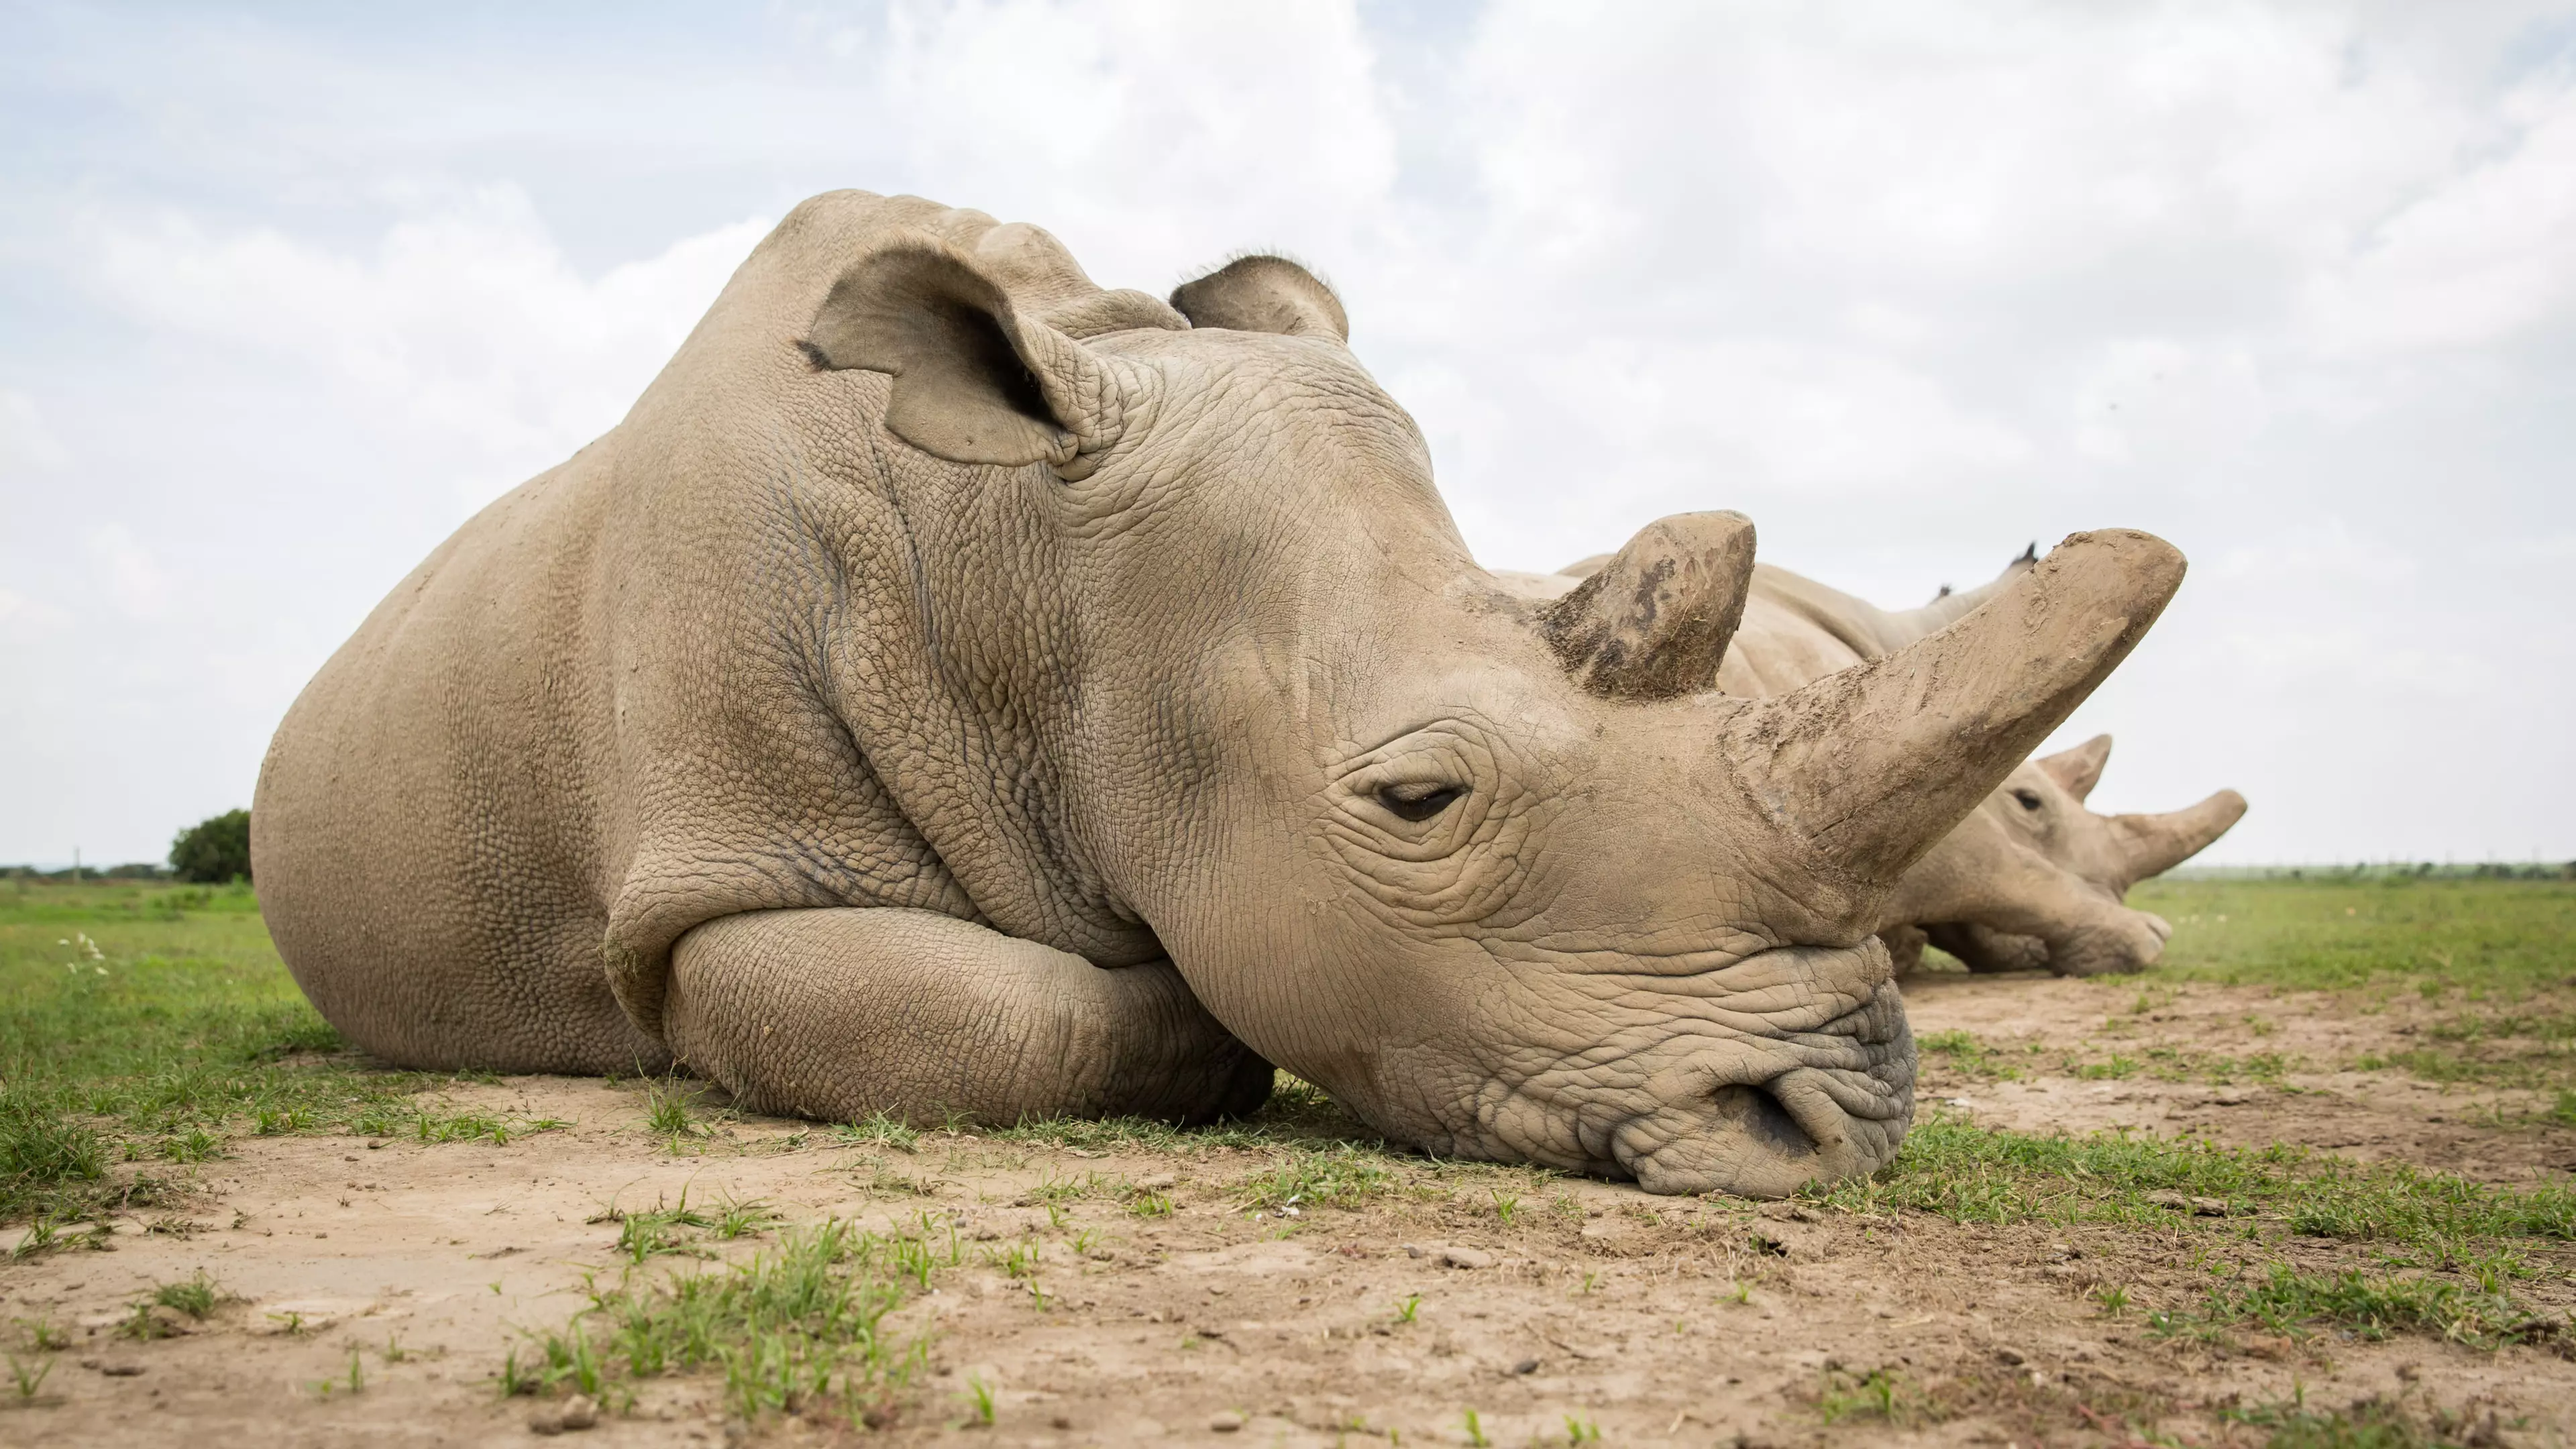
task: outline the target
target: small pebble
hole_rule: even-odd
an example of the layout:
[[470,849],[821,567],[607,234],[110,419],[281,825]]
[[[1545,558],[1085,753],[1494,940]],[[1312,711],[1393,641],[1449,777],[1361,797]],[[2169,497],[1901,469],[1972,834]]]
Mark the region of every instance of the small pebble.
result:
[[1235,1411],[1220,1411],[1209,1419],[1209,1430],[1220,1433],[1230,1433],[1238,1431],[1245,1426],[1245,1418]]
[[1448,1246],[1439,1250],[1439,1261],[1448,1266],[1464,1269],[1479,1269],[1491,1267],[1496,1261],[1491,1254],[1473,1248],[1458,1246]]

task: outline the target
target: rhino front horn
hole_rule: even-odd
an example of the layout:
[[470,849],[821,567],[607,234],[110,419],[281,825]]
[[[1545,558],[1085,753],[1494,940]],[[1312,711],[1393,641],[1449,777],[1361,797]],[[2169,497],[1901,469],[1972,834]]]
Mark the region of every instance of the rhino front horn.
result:
[[1956,824],[2084,700],[2141,639],[2182,582],[2186,562],[2174,547],[2146,533],[2121,530],[2073,535],[1998,596],[1904,650],[1816,680],[1794,692],[1741,709],[1723,727],[1723,747],[1761,801],[1824,860],[1873,885],[1891,882]]
[[1755,531],[1750,519],[1730,510],[1675,515],[1652,523],[1544,614],[1541,630],[1568,670],[1591,692],[1608,697],[1662,700],[1710,688],[1743,614],[1754,563]]

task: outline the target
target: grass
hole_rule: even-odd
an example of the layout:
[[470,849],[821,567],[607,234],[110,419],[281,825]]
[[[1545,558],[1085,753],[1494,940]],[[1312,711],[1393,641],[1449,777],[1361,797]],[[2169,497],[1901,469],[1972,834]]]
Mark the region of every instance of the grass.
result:
[[1818,1389],[1816,1407],[1819,1416],[1827,1426],[1850,1420],[1871,1420],[1893,1427],[1907,1427],[1940,1415],[1911,1382],[1899,1373],[1883,1368],[1857,1373],[1837,1368],[1826,1369]]
[[2302,878],[2247,881],[2158,879],[2142,883],[2128,895],[2129,905],[2164,916],[2177,930],[2155,970],[2159,977],[2310,990],[2427,981],[2483,999],[2563,986],[2576,970],[2566,944],[2576,937],[2576,881],[2361,876],[2322,872]]
[[152,1297],[153,1303],[181,1312],[191,1319],[203,1321],[223,1297],[201,1270],[193,1279],[158,1285]]
[[[559,1124],[448,1110],[426,1094],[460,1079],[382,1069],[351,1050],[305,1004],[271,948],[246,889],[0,884],[0,1164],[0,1220],[33,1219],[27,1252],[97,1240],[81,1222],[184,1192],[188,1172],[245,1134],[344,1132],[433,1143],[502,1142]],[[2139,1134],[2024,1135],[1935,1114],[1920,1120],[1896,1163],[1873,1179],[1806,1195],[1821,1207],[1877,1216],[1910,1209],[1965,1223],[2112,1227],[2230,1251],[2226,1275],[2178,1291],[2143,1280],[2094,1292],[2101,1311],[2167,1334],[2430,1335],[2480,1347],[2564,1337],[2513,1297],[2518,1276],[2559,1270],[2576,1235],[2576,1197],[2565,1188],[2499,1189],[2395,1164],[2367,1165],[2292,1148],[2242,1149]],[[616,1405],[656,1374],[719,1372],[736,1413],[821,1413],[869,1426],[885,1421],[923,1361],[925,1345],[888,1330],[885,1315],[966,1259],[950,1223],[874,1235],[835,1220],[793,1228],[760,1203],[682,1201],[602,1215],[619,1224],[615,1286],[593,1286],[572,1320],[514,1344],[502,1381],[514,1394],[583,1391]],[[2168,982],[2198,980],[2342,991],[2419,1014],[2415,1048],[2374,1064],[2439,1079],[2556,1084],[2552,1116],[2575,1126],[2576,883],[2532,880],[2151,881],[2132,900],[2178,923],[2166,961],[2132,990],[2142,1016]],[[1281,1218],[1403,1201],[1517,1230],[1545,1216],[1546,1174],[1401,1156],[1311,1086],[1284,1076],[1270,1106],[1249,1120],[1187,1130],[1140,1120],[917,1124],[881,1116],[814,1134],[871,1153],[855,1171],[871,1192],[935,1193],[887,1163],[1042,1147],[1200,1159],[1241,1150],[1267,1155],[1254,1172],[1197,1170],[1242,1212]],[[1993,1081],[2059,1068],[2080,1078],[2271,1078],[2293,1067],[2279,1052],[2224,1059],[2137,1045],[2084,1061],[1992,1046],[1953,1030],[1920,1038],[1926,1057],[1965,1078]],[[2284,1444],[2440,1444],[2452,1429],[2419,1415],[2274,1407],[2243,1418]],[[1938,1395],[1886,1372],[1830,1375],[1817,1400],[1827,1419],[1906,1423],[1937,1417]],[[1096,1200],[1145,1219],[1174,1213],[1174,1193],[1094,1173],[1046,1181],[1028,1195],[1069,1235],[1061,1209]],[[643,1125],[679,1151],[721,1142],[688,1082],[648,1082]],[[158,1286],[137,1313],[211,1313],[218,1291],[204,1279]],[[1045,1310],[1035,1238],[984,1253]],[[2300,1237],[2341,1255],[2331,1271],[2286,1256]],[[17,1373],[25,1397],[50,1367],[42,1342]],[[762,1239],[747,1261],[715,1262],[721,1243]],[[1088,1231],[1049,1273],[1081,1272]],[[2193,1198],[2222,1202],[2224,1215],[2194,1216]],[[1396,1323],[1413,1322],[1419,1296],[1395,1304]]]
[[1299,1152],[1279,1164],[1242,1182],[1237,1188],[1238,1201],[1246,1212],[1293,1216],[1314,1207],[1352,1208],[1371,1198],[1402,1189],[1405,1176],[1381,1153],[1346,1144],[1328,1150]]
[[274,952],[249,889],[136,883],[32,883],[19,878],[0,890],[0,1047],[0,1224],[30,1219],[55,1228],[121,1208],[165,1204],[185,1191],[184,1173],[115,1171],[119,1163],[164,1164],[180,1169],[221,1156],[226,1140],[242,1133],[352,1132],[425,1141],[506,1140],[514,1134],[559,1125],[435,1111],[417,1096],[459,1080],[444,1075],[383,1070],[352,1051],[306,1002]]
[[926,1341],[897,1342],[882,1329],[886,1315],[960,1259],[953,1232],[944,1238],[926,1217],[913,1233],[873,1234],[836,1219],[781,1232],[775,1247],[737,1265],[666,1276],[629,1267],[613,1288],[591,1288],[588,1304],[562,1330],[530,1335],[531,1362],[523,1367],[514,1351],[503,1373],[505,1393],[542,1394],[560,1387],[615,1401],[639,1380],[709,1368],[723,1373],[728,1407],[750,1420],[770,1412],[835,1415],[858,1427],[879,1426],[927,1355]]
[[2263,1214],[2299,1235],[2443,1250],[2496,1239],[2576,1240],[2576,1193],[2562,1186],[2509,1191],[2397,1163],[2364,1164],[2295,1147],[2231,1148],[2194,1139],[2119,1132],[2037,1135],[1984,1127],[1948,1114],[1918,1121],[1894,1163],[1872,1178],[1809,1193],[1810,1198],[1857,1213],[1912,1208],[1963,1223],[2096,1223],[2165,1229],[2188,1219],[2192,1211],[2149,1201],[2151,1192],[2219,1199],[2237,1214]]
[[2490,1445],[2504,1442],[2490,1416],[2485,1424],[2471,1422],[2465,1411],[2456,1412],[2430,1407],[2420,1412],[2399,1401],[2371,1397],[2339,1410],[2310,1410],[2303,1390],[2290,1400],[2221,1410],[2222,1422],[2246,1425],[2266,1435],[2266,1449],[2449,1449],[2453,1446]]
[[[2348,872],[2313,872],[2294,879],[2149,881],[2131,893],[2130,904],[2164,915],[2177,930],[2156,970],[2156,978],[2353,992],[2381,1006],[2409,993],[2435,1012],[2409,1049],[2363,1057],[2349,1064],[2362,1071],[2399,1070],[2433,1081],[2576,1090],[2576,879],[2489,879]],[[2261,1076],[2258,1057],[2246,1063],[2247,1075]]]
[[2505,1293],[2421,1275],[2402,1276],[2351,1271],[2321,1273],[2303,1272],[2284,1264],[2272,1264],[2259,1278],[2214,1289],[2196,1311],[2157,1313],[2149,1319],[2151,1329],[2168,1336],[2198,1328],[2251,1324],[2283,1336],[2306,1337],[2318,1326],[2337,1328],[2358,1339],[2379,1340],[2401,1331],[2420,1332],[2478,1348],[2556,1339],[2564,1327],[2533,1313]]

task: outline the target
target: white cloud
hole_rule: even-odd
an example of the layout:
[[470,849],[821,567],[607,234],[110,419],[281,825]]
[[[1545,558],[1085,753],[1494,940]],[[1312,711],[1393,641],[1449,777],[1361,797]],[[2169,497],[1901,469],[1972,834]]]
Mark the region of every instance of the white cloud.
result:
[[872,109],[904,147],[910,172],[937,179],[937,199],[1040,223],[1075,244],[1087,267],[1107,285],[1169,286],[1179,270],[1250,245],[1338,251],[1396,175],[1396,143],[1354,6],[1346,3],[1241,6],[1146,0],[1079,6],[1040,0],[971,1],[951,6],[899,3],[891,9],[881,50],[856,54],[870,76]]
[[27,642],[58,633],[71,622],[70,616],[59,608],[11,589],[0,587],[0,637],[15,642]]
[[49,472],[63,469],[70,461],[69,452],[46,425],[33,398],[22,392],[0,388],[0,477],[36,472]]
[[667,245],[653,255],[588,278],[575,271],[519,191],[499,186],[398,221],[368,253],[328,249],[266,228],[218,234],[179,214],[148,225],[95,220],[92,284],[109,304],[155,330],[267,355],[329,386],[354,389],[359,405],[471,446],[484,473],[468,487],[480,502],[553,463],[616,423],[769,225],[752,219]]
[[2417,576],[2419,561],[2403,549],[2379,539],[2355,535],[2343,519],[2337,518],[2293,532],[2264,545],[2234,547],[2221,554],[2211,569],[2220,576],[2311,589],[2323,581],[2380,590]]
[[150,550],[136,540],[123,524],[107,524],[89,530],[84,539],[84,551],[92,564],[107,601],[131,619],[149,621],[163,617],[172,596],[172,581]]
[[2357,241],[2352,257],[2314,278],[2309,299],[2326,345],[2358,352],[2469,348],[2510,341],[2563,320],[2576,302],[2576,84],[2562,74],[2551,87],[2528,86],[2503,107],[2512,132],[2496,154],[2442,180]]

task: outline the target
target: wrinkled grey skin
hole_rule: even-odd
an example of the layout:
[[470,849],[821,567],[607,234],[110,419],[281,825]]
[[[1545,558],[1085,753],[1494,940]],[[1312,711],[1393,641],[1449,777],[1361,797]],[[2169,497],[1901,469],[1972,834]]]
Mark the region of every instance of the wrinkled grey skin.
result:
[[[2107,734],[2069,751],[2024,762],[1908,872],[1882,905],[1879,923],[1901,978],[1915,966],[1927,941],[1979,971],[2048,969],[2064,976],[2136,971],[2155,961],[2171,933],[2169,922],[2122,904],[2128,888],[2183,861],[2221,836],[2247,809],[2238,792],[2225,789],[2180,812],[2103,816],[2084,807],[2112,748]],[[1755,698],[1779,694],[1867,660],[1888,656],[1948,626],[2003,590],[2032,566],[2026,555],[1985,586],[1944,595],[1919,610],[1889,611],[1773,565],[1756,566],[1742,622],[1716,675],[1719,688]],[[1599,554],[1550,575],[1502,574],[1506,584],[1534,598],[1558,598],[1610,561]]]
[[2181,578],[2180,555],[2141,533],[2078,534],[1965,628],[1767,701],[1673,687],[1713,670],[1745,601],[1751,533],[1729,514],[1652,525],[1591,586],[1546,606],[1517,597],[1473,564],[1434,489],[1419,432],[1348,352],[1338,300],[1293,264],[1250,258],[1160,300],[1097,288],[1046,233],[922,201],[844,192],[804,203],[758,249],[619,427],[471,520],[390,595],[296,701],[266,758],[253,820],[264,913],[294,975],[324,1015],[368,1051],[404,1065],[575,1072],[692,1069],[756,1109],[820,1117],[1148,1113],[1188,1122],[1253,1109],[1281,1063],[1396,1139],[1442,1153],[1630,1176],[1654,1191],[1776,1194],[1884,1164],[1910,1121],[1914,1052],[1874,922],[1884,895],[2137,642]]

